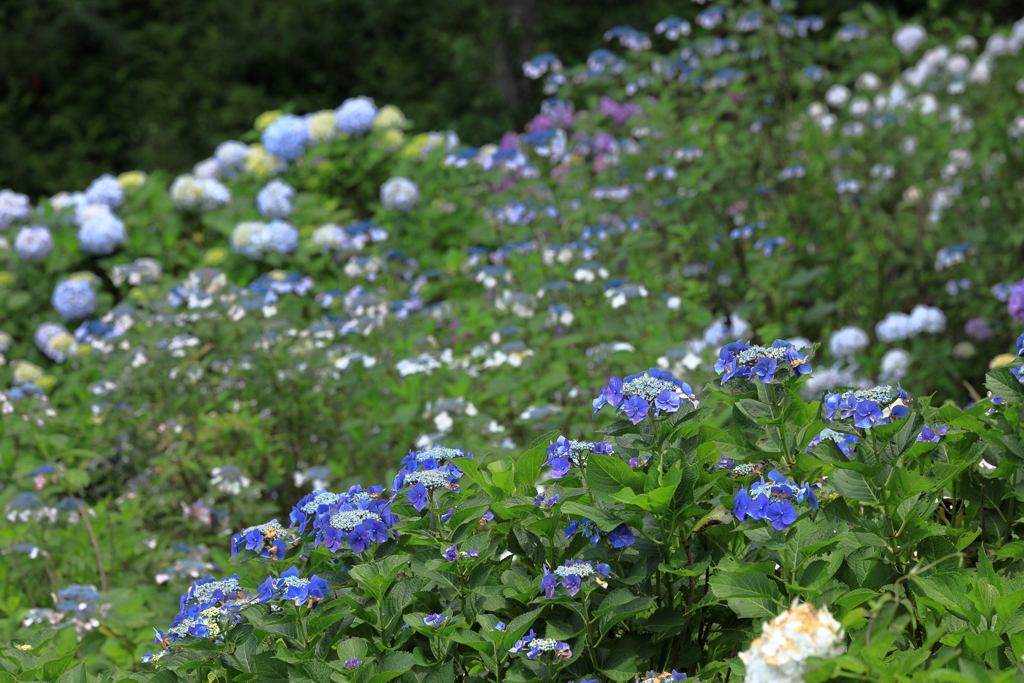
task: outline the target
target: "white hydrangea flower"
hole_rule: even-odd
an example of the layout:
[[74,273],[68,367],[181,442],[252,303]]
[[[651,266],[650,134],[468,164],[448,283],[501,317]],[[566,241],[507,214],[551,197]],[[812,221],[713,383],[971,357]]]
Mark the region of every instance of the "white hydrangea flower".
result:
[[212,177],[201,177],[189,174],[184,174],[176,177],[170,188],[171,199],[174,206],[180,210],[193,211],[208,211],[223,207],[231,201],[231,192],[225,185]]
[[915,51],[924,41],[927,37],[927,32],[921,26],[914,24],[909,24],[902,27],[895,32],[893,36],[893,43],[900,52],[904,54],[908,54]]
[[881,361],[881,370],[879,378],[881,382],[888,384],[899,382],[906,374],[909,368],[911,361],[911,354],[905,350],[896,348],[898,349],[891,349],[885,353]]
[[859,351],[867,346],[869,342],[869,338],[866,332],[861,328],[854,326],[847,326],[833,332],[829,340],[829,348],[831,355],[835,358],[846,358],[851,357]]
[[922,305],[918,305],[912,311],[909,317],[911,326],[915,334],[923,332],[934,334],[941,333],[945,327],[946,319],[943,313],[939,308]]
[[825,95],[825,101],[830,107],[837,108],[842,106],[848,102],[851,96],[851,92],[849,88],[841,84],[835,84],[829,88]]
[[795,601],[791,608],[763,625],[761,636],[753,641],[750,648],[739,655],[746,667],[745,683],[802,683],[809,657],[831,658],[840,655],[845,649],[841,642],[844,636],[840,625],[825,607],[815,611],[813,604],[800,604]]
[[388,210],[396,210],[404,213],[415,207],[420,202],[420,194],[418,186],[412,181],[406,178],[397,176],[389,179],[381,186],[380,195],[382,203]]

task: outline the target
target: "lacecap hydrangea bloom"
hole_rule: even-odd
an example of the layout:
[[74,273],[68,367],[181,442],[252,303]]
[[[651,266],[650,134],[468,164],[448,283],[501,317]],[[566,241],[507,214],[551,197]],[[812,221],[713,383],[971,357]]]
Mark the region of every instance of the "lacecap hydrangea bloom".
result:
[[300,578],[297,567],[291,567],[278,578],[268,577],[258,589],[258,596],[261,603],[281,599],[293,602],[297,606],[304,604],[310,608],[315,607],[319,601],[325,597],[324,593],[327,589],[327,581],[315,575],[308,578]]
[[395,176],[389,179],[381,186],[380,197],[385,208],[402,212],[406,212],[417,206],[420,200],[420,192],[417,184],[407,178]]
[[271,219],[284,219],[291,215],[293,208],[293,204],[296,193],[295,189],[283,181],[276,179],[271,181],[257,193],[256,201],[257,209],[263,217]]
[[722,376],[721,382],[724,384],[734,377],[741,377],[754,381],[759,381],[766,384],[773,382],[777,373],[781,371],[789,371],[796,376],[811,373],[811,364],[806,354],[801,353],[795,346],[784,340],[777,340],[768,347],[738,341],[724,346],[720,351],[719,357],[714,366],[715,371]]
[[77,233],[77,238],[79,246],[84,253],[97,256],[111,254],[126,238],[125,224],[120,219],[108,210],[104,210],[90,215],[80,226]]
[[752,485],[749,490],[743,488],[735,495],[733,513],[738,521],[745,521],[748,517],[753,520],[768,520],[776,530],[783,530],[797,520],[798,513],[792,501],[799,505],[806,501],[811,508],[819,509],[813,485],[807,484],[800,486],[790,481],[773,468],[767,476],[768,482],[763,476],[759,483]]
[[518,653],[525,650],[528,658],[533,659],[543,655],[565,661],[571,659],[572,653],[569,644],[564,642],[546,638],[538,638],[532,628],[524,637],[520,639],[509,649],[509,653]]
[[170,188],[170,194],[173,205],[178,209],[188,211],[208,211],[223,207],[231,201],[231,192],[225,185],[212,177],[199,177],[189,174],[184,174],[176,177]]
[[26,221],[30,218],[31,206],[28,196],[8,189],[4,189],[0,191],[0,230],[6,229],[16,222]]
[[25,226],[19,230],[14,242],[14,249],[20,258],[29,262],[38,262],[44,260],[52,251],[54,247],[54,242],[49,229],[43,226]]
[[602,537],[606,537],[612,547],[619,548],[627,547],[635,543],[635,536],[625,523],[619,525],[609,532],[604,532],[591,520],[586,517],[581,520],[572,520],[569,525],[563,530],[567,540],[570,540],[578,530],[593,543],[597,544]]
[[293,508],[290,517],[293,527],[298,527],[300,533],[304,532],[307,525],[325,513],[332,507],[344,504],[357,505],[378,499],[383,494],[383,486],[371,486],[365,489],[359,485],[353,485],[346,493],[333,493],[320,488],[303,497]]
[[870,428],[878,424],[886,424],[909,415],[909,404],[911,400],[908,394],[899,386],[881,385],[868,389],[826,394],[823,401],[826,420],[848,420],[852,419],[854,426],[865,429]]
[[668,372],[655,368],[651,368],[645,372],[619,379],[613,376],[592,403],[595,417],[600,408],[610,404],[618,412],[624,412],[629,420],[634,424],[638,424],[651,411],[656,417],[662,412],[673,413],[686,403],[690,403],[695,409],[699,404],[690,386],[686,383],[676,379]]
[[552,572],[545,566],[539,592],[549,599],[554,599],[556,587],[560,582],[570,596],[575,596],[580,590],[583,580],[588,579],[596,583],[603,588],[607,588],[608,584],[606,580],[610,574],[609,565],[602,563],[595,565],[589,561],[579,560],[566,560],[564,566],[556,567]]
[[96,304],[96,293],[91,283],[84,279],[67,279],[58,283],[52,294],[51,302],[57,313],[66,320],[73,320],[85,318],[92,314],[95,310]]
[[840,625],[825,607],[815,610],[813,605],[794,602],[792,607],[770,621],[763,624],[761,635],[752,642],[750,648],[739,655],[746,667],[744,683],[802,683],[810,657],[829,658],[837,656],[844,651],[842,641],[844,634]]
[[309,137],[309,126],[303,118],[289,114],[284,114],[275,120],[262,132],[261,141],[267,152],[286,161],[293,161],[304,153]]
[[851,456],[855,447],[859,440],[856,435],[839,432],[826,428],[814,437],[808,444],[804,452],[809,453],[824,440],[830,440],[834,442],[844,455]]
[[547,450],[548,459],[547,464],[552,467],[551,478],[558,478],[565,476],[573,465],[584,469],[590,454],[612,455],[613,451],[612,446],[606,442],[591,442],[567,439],[560,435],[556,441],[551,442]]
[[242,549],[250,550],[258,553],[261,558],[276,560],[283,559],[288,547],[297,543],[299,539],[296,531],[292,529],[286,529],[275,519],[267,523],[246,528],[231,538],[231,555],[235,556]]
[[378,111],[372,98],[362,96],[346,99],[334,112],[337,128],[340,132],[350,135],[361,135],[371,130]]
[[318,515],[314,523],[314,528],[316,532],[315,547],[325,546],[333,553],[341,551],[347,541],[350,551],[359,554],[368,549],[372,543],[383,543],[391,537],[397,538],[397,533],[390,528],[398,519],[390,510],[390,500],[372,500],[340,501]]

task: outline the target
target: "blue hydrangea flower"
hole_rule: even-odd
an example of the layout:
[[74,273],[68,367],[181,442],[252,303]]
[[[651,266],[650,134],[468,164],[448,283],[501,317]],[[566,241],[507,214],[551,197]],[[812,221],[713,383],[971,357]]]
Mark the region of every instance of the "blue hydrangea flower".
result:
[[826,428],[813,438],[806,448],[804,452],[811,453],[814,447],[826,439],[832,440],[846,456],[851,456],[856,445],[859,439],[856,435],[842,433]]
[[549,496],[542,494],[538,494],[535,498],[534,505],[542,509],[550,509],[558,503],[560,499],[560,494],[556,494]]
[[[400,462],[404,469],[410,472],[420,469],[434,469],[451,464],[453,460],[460,458],[474,458],[473,454],[465,451],[460,447],[451,448],[445,447],[436,442],[433,446],[419,451],[412,451]],[[461,477],[461,470],[453,466]]]
[[421,511],[428,505],[430,493],[440,489],[447,489],[457,493],[460,489],[459,480],[463,472],[453,464],[449,463],[432,469],[419,469],[411,471],[403,469],[397,474],[392,486],[393,491],[398,492],[404,489],[407,498],[417,511]]
[[735,376],[771,384],[780,368],[787,368],[796,376],[811,372],[811,364],[806,355],[798,351],[795,346],[784,340],[776,340],[771,346],[767,347],[739,341],[726,345],[720,350],[719,357],[715,364],[715,371],[722,376],[721,381],[723,385]]
[[390,500],[372,499],[342,500],[318,514],[313,526],[316,532],[315,547],[324,546],[336,554],[343,548],[343,543],[347,542],[352,552],[360,553],[368,549],[372,543],[383,543],[390,537],[397,538],[397,534],[391,528],[398,518],[390,511]]
[[378,111],[373,99],[363,96],[347,99],[334,111],[338,130],[349,135],[361,135],[371,130],[373,123]]
[[363,660],[356,658],[351,658],[344,661],[343,668],[347,670],[356,670],[363,664]]
[[423,619],[425,625],[433,627],[441,627],[448,618],[447,616],[440,614],[435,613]]
[[449,562],[474,558],[479,556],[479,550],[458,551],[457,544],[454,544],[445,549],[443,556]]
[[606,579],[610,576],[610,567],[602,562],[596,565],[588,561],[580,560],[566,560],[564,566],[556,567],[551,573],[545,565],[544,570],[544,576],[541,583],[541,593],[549,599],[555,598],[555,589],[559,581],[571,597],[579,593],[583,579],[591,579],[604,589],[608,587]]
[[267,241],[269,250],[284,254],[290,254],[297,248],[299,240],[299,234],[297,229],[291,224],[282,220],[274,220],[267,224]]
[[554,639],[538,638],[532,628],[526,635],[515,643],[513,647],[509,649],[509,653],[518,653],[528,647],[527,656],[531,660],[542,655],[550,655],[562,661],[567,661],[573,656],[568,644]]
[[77,237],[80,249],[86,254],[99,256],[111,254],[126,238],[125,224],[110,211],[97,211],[91,213],[78,229]]
[[817,497],[813,486],[809,484],[798,486],[774,469],[767,475],[768,482],[763,476],[759,482],[748,489],[741,489],[734,497],[733,515],[741,522],[747,519],[758,520],[767,519],[776,530],[783,530],[796,521],[798,514],[792,502],[799,504],[806,502],[813,509],[818,509]]
[[235,556],[240,550],[245,549],[257,552],[261,558],[275,560],[283,559],[288,547],[298,543],[299,537],[297,530],[284,528],[276,519],[267,523],[246,528],[231,538],[231,555]]
[[285,219],[293,213],[293,204],[296,193],[294,188],[279,179],[271,181],[258,192],[256,199],[257,208],[260,214],[266,218],[273,219]]
[[610,532],[604,532],[591,520],[583,517],[582,521],[572,520],[569,525],[564,531],[567,540],[571,539],[578,531],[594,543],[598,543],[601,538],[606,536],[611,546],[618,548],[627,547],[635,543],[635,537],[625,523],[621,524]]
[[942,425],[938,425],[933,428],[926,426],[922,429],[921,433],[916,437],[915,441],[922,442],[933,442],[938,443],[941,439],[942,436],[947,435],[948,427]]
[[272,122],[262,133],[262,143],[267,152],[288,161],[293,161],[303,154],[309,138],[309,131],[307,122],[303,118],[290,114],[284,114]]
[[304,604],[311,608],[315,607],[318,602],[324,598],[324,593],[327,589],[327,581],[314,575],[309,578],[300,578],[297,567],[292,567],[281,574],[280,578],[268,577],[258,590],[259,602],[267,602],[273,600],[282,599],[290,601],[297,606]]
[[868,389],[826,394],[823,400],[826,420],[852,420],[855,426],[866,429],[878,424],[886,424],[906,416],[909,412],[910,397],[898,384],[896,388],[887,385],[881,385]]
[[635,679],[636,683],[677,683],[680,681],[686,680],[687,676],[685,673],[680,673],[674,670],[670,672],[665,672],[659,673],[655,671],[648,671],[642,679],[638,673]]
[[85,192],[85,199],[88,204],[101,205],[105,205],[112,209],[118,208],[124,202],[124,191],[120,184],[115,177],[109,174],[104,174],[92,182]]
[[0,230],[4,230],[16,222],[27,221],[31,214],[31,204],[28,196],[8,189],[4,189],[0,191]]
[[52,251],[54,247],[54,242],[49,229],[43,226],[27,226],[20,229],[14,241],[14,249],[21,259],[30,262],[38,262],[44,260]]
[[51,302],[57,313],[66,320],[73,320],[85,318],[92,314],[96,307],[96,295],[91,283],[83,279],[67,279],[58,283],[53,292]]
[[624,412],[633,424],[637,424],[652,410],[656,416],[663,412],[676,412],[685,400],[695,407],[700,404],[689,385],[674,378],[670,373],[651,367],[648,371],[621,379],[613,377],[593,401],[594,415],[606,404]]
[[551,477],[558,478],[565,476],[573,465],[584,468],[590,454],[612,455],[613,451],[611,445],[606,442],[587,442],[567,439],[560,435],[556,441],[551,442],[547,450],[548,459],[547,464],[552,467]]

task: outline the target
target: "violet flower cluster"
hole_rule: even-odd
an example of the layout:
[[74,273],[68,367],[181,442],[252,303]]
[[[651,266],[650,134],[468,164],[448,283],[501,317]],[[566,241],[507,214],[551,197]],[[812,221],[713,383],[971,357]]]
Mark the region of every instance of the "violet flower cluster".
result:
[[763,476],[759,482],[748,489],[742,489],[735,495],[733,514],[741,522],[747,519],[758,520],[765,519],[771,522],[773,528],[777,530],[785,529],[795,522],[798,516],[794,503],[800,505],[806,501],[811,508],[818,509],[818,503],[814,488],[810,483],[799,486],[791,481],[774,469],[769,472],[767,482]]
[[584,469],[591,454],[609,455],[613,453],[612,446],[606,442],[591,442],[567,439],[563,436],[559,436],[557,440],[552,442],[546,451],[548,456],[547,465],[552,466],[551,478],[559,478],[565,476],[574,465]]
[[867,429],[879,424],[888,424],[909,414],[910,397],[900,386],[894,388],[888,385],[881,385],[868,389],[826,394],[823,401],[826,420],[852,420],[855,427]]
[[811,364],[806,354],[802,353],[792,344],[784,340],[777,340],[767,347],[739,341],[726,345],[720,350],[719,357],[714,366],[715,371],[722,376],[721,381],[723,385],[735,376],[767,384],[774,382],[777,373],[787,368],[796,376],[811,373]]
[[652,367],[648,371],[620,379],[613,376],[593,401],[594,417],[604,405],[611,405],[617,412],[622,411],[633,424],[638,424],[651,412],[657,417],[661,412],[674,413],[688,402],[695,408],[700,404],[689,384],[676,379],[668,372]]
[[552,572],[545,565],[544,574],[540,586],[541,593],[548,599],[554,599],[556,587],[560,582],[570,596],[575,596],[581,588],[583,580],[590,579],[603,588],[607,588],[607,579],[610,573],[609,565],[602,563],[595,565],[589,561],[579,560],[566,560],[563,566],[556,567]]

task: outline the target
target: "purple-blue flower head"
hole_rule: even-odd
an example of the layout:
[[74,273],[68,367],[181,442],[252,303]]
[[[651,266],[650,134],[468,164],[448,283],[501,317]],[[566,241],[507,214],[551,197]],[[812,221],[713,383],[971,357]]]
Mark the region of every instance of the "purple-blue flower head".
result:
[[684,402],[689,402],[693,407],[697,407],[699,403],[689,385],[676,379],[669,373],[652,367],[646,372],[620,379],[613,377],[593,401],[594,415],[606,404],[624,412],[633,424],[637,424],[651,411],[656,417],[662,412],[675,413]]
[[287,161],[293,161],[303,154],[309,138],[309,131],[308,124],[305,119],[291,114],[284,114],[272,122],[262,133],[262,144],[268,152]]

